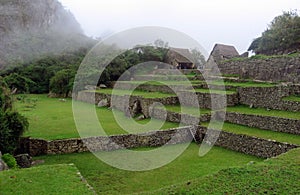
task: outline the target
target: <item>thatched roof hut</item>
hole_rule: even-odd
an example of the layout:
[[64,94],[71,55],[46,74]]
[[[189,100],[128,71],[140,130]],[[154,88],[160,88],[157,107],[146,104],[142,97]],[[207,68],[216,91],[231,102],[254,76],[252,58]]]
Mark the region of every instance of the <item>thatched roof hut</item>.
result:
[[190,53],[189,49],[179,48],[169,48],[169,50],[167,54],[167,58],[166,61],[167,63],[172,65],[179,69],[190,69],[194,68],[193,58],[191,53]]
[[229,59],[240,56],[238,52],[237,51],[234,46],[221,44],[215,44],[215,45],[209,57],[208,61],[213,59],[217,64],[223,60]]

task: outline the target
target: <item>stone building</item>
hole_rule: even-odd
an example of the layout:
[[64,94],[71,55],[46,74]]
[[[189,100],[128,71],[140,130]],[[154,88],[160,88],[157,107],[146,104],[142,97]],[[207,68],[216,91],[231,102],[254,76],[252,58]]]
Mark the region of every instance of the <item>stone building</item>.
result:
[[175,68],[180,69],[193,69],[195,66],[193,62],[193,58],[191,53],[190,53],[189,49],[179,48],[170,48],[167,54],[166,61],[169,64],[174,66]]
[[234,46],[227,45],[221,44],[215,44],[215,45],[208,59],[208,61],[214,60],[213,61],[217,64],[218,64],[222,61],[228,59],[235,58],[233,57],[238,57],[240,56],[238,52],[237,51]]

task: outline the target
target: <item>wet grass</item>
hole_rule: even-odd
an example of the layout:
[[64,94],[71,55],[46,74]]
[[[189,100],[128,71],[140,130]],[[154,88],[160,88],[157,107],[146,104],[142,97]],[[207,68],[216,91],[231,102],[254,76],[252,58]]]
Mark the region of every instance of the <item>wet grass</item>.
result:
[[[222,130],[225,131],[237,134],[242,134],[246,135],[253,136],[265,139],[275,140],[280,142],[284,142],[293,144],[300,145],[300,136],[286,133],[272,131],[270,130],[264,130],[257,128],[241,125],[230,123],[225,122],[223,125],[223,126]],[[204,123],[200,125],[202,125],[207,127],[208,125],[208,123]],[[210,124],[212,128],[213,128],[213,124]]]
[[[96,158],[93,154],[89,153],[70,154],[62,155],[57,155],[36,157],[36,159],[44,159],[46,165],[50,165],[60,163],[74,163],[88,182],[95,189],[98,194],[131,194],[154,190],[160,188],[176,183],[180,183],[190,179],[194,179],[215,173],[226,168],[244,165],[251,161],[261,162],[263,159],[248,155],[247,155],[217,147],[213,147],[208,154],[203,157],[198,156],[199,146],[194,143],[192,143],[183,154],[169,164],[154,170],[148,171],[136,172],[121,170],[110,166]],[[109,152],[102,152],[98,155],[105,155],[126,156],[126,151],[120,150],[119,151]],[[178,149],[182,145],[167,146],[170,152],[179,150]],[[144,150],[143,148],[135,150]]]
[[292,96],[284,97],[283,100],[287,101],[291,101],[300,102],[300,95],[297,96],[296,95]]
[[270,110],[263,108],[250,108],[249,106],[243,105],[238,105],[240,106],[229,107],[227,108],[227,112],[235,112],[245,114],[256,115],[267,116],[284,118],[297,119],[299,119],[300,121],[300,112],[296,112],[277,110]]
[[300,190],[299,182],[300,178],[299,165],[300,167],[300,149],[295,149],[277,157],[261,162],[252,164],[242,167],[238,167],[226,169],[214,174],[183,182],[181,184],[177,184],[146,194],[224,194],[298,194]]
[[199,116],[199,114],[202,115],[206,114],[210,114],[211,112],[211,110],[207,109],[191,107],[176,105],[165,105],[166,110],[169,111],[179,113],[189,114],[195,116]]
[[78,169],[73,165],[68,165],[58,165],[44,166],[34,167],[26,169],[17,169],[0,172],[0,194],[6,195],[25,194],[91,194],[95,194],[85,185],[87,184],[83,182],[78,174]]
[[[41,138],[49,140],[72,138],[78,138],[79,134],[76,128],[72,110],[72,99],[66,99],[66,101],[61,101],[57,98],[48,98],[47,95],[27,95],[27,98],[32,99],[36,99],[36,105],[34,106],[24,102],[17,101],[15,107],[20,113],[28,118],[29,122],[29,130],[23,136],[30,136],[36,138]],[[81,131],[81,136],[87,137],[91,136],[110,135],[134,133],[140,133],[155,130],[173,128],[178,126],[178,124],[169,122],[163,122],[159,120],[151,119],[153,120],[147,119],[139,121],[129,120],[122,112],[115,110],[115,114],[110,110],[106,108],[98,108],[94,105],[77,101],[78,108],[82,113],[80,116],[81,121],[83,121],[85,127]],[[125,124],[126,128],[129,132],[125,131],[119,124],[118,122]],[[102,128],[105,132],[103,132],[99,129],[98,120],[101,124]],[[94,118],[98,121],[93,121],[93,111],[97,112]]]
[[174,97],[177,95],[165,93],[159,92],[151,92],[151,93],[146,91],[136,90],[133,91],[131,90],[111,89],[99,89],[101,90],[97,90],[96,93],[110,94],[114,93],[114,95],[126,95],[141,96],[145,98],[163,98],[170,97]]

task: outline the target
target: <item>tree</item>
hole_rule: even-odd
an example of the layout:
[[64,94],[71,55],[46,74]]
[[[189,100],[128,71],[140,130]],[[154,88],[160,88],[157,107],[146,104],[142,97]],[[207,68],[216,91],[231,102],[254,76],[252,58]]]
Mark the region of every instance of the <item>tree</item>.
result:
[[12,110],[12,100],[9,89],[8,90],[7,86],[3,80],[4,79],[0,77],[0,122],[1,120],[0,127],[0,151],[4,153],[10,153],[12,154],[18,145],[20,137],[21,137],[25,130],[27,130],[29,125],[27,119],[16,112]]
[[17,89],[17,92],[20,93],[29,93],[31,87],[32,89],[35,85],[36,87],[36,83],[34,82],[30,79],[20,75],[17,73],[12,73],[4,78],[5,83],[7,84],[9,88],[13,90],[13,89]]
[[248,51],[253,51],[257,54],[268,54],[266,55],[285,53],[292,52],[296,51],[300,49],[300,17],[296,11],[291,11],[287,12],[283,12],[283,14],[279,16],[275,17],[269,26],[268,29],[263,32],[261,37],[254,39],[249,48]]
[[55,76],[52,77],[50,81],[50,92],[54,93],[62,97],[68,97],[69,92],[72,90],[73,83],[75,75],[75,72],[71,70],[67,69],[65,69],[56,73]]
[[202,69],[200,68],[204,68],[203,67],[206,62],[205,58],[201,52],[196,48],[195,48],[191,50],[191,54],[196,67]]

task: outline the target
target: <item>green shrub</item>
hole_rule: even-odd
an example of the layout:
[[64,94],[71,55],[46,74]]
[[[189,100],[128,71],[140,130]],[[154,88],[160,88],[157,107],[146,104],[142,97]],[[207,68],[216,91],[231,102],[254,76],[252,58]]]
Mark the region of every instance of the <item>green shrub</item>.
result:
[[28,127],[28,122],[26,118],[22,116],[18,113],[12,110],[12,100],[10,92],[2,78],[0,76],[0,150],[5,153],[10,153],[12,154],[18,145],[19,139],[23,133]]
[[10,153],[12,154],[18,145],[19,141],[19,139],[22,135],[29,125],[27,119],[18,113],[16,112],[11,111],[3,112],[0,111],[0,122],[1,120],[0,129],[0,150],[5,153]]
[[16,160],[12,155],[7,153],[8,154],[5,154],[2,156],[2,160],[7,164],[9,168],[18,168],[18,166]]

